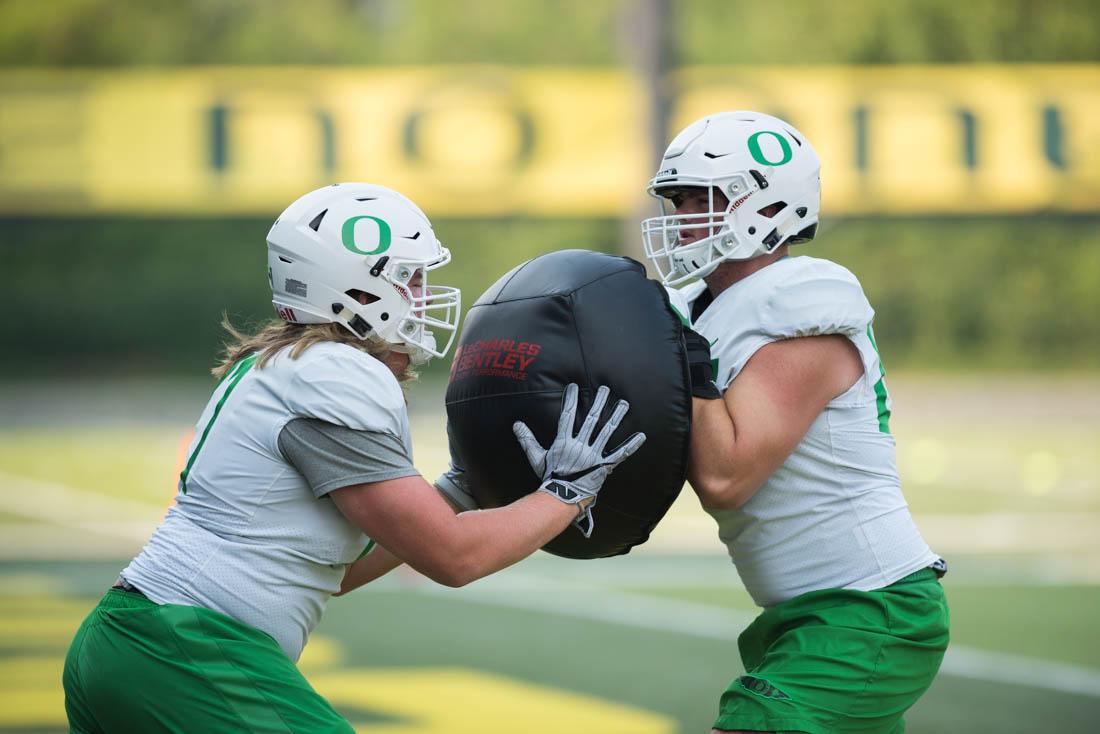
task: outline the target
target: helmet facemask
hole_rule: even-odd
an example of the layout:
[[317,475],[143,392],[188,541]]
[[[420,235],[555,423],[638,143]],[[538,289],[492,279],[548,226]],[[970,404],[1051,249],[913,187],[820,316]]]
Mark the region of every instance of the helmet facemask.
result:
[[[651,185],[647,192],[658,200],[660,215],[642,221],[643,244],[646,256],[653,262],[666,285],[675,286],[694,278],[705,278],[725,260],[754,257],[757,246],[748,230],[755,234],[758,226],[740,221],[739,210],[749,210],[745,205],[760,187],[746,174],[738,173],[721,182],[712,180],[681,176],[673,183]],[[689,189],[706,190],[707,205],[704,211],[693,213],[677,213],[677,201]],[[682,237],[686,233],[694,233],[697,238],[689,242]]]
[[450,251],[443,247],[441,257],[434,260],[393,260],[385,264],[379,277],[387,281],[404,305],[395,299],[390,306],[398,318],[390,325],[393,315],[381,321],[386,312],[380,312],[372,323],[379,335],[389,341],[394,351],[409,354],[411,363],[419,366],[434,357],[441,357],[448,351],[456,336],[460,309],[460,293],[457,288],[429,285],[429,272],[450,263]]

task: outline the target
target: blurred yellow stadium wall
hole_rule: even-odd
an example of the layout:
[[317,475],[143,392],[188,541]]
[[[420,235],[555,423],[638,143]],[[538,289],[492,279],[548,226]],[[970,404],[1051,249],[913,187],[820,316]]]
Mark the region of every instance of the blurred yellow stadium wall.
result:
[[[300,194],[305,187],[343,180],[379,180],[408,194],[437,216],[535,215],[616,216],[629,212],[653,166],[643,134],[644,89],[626,72],[579,69],[476,66],[437,66],[390,69],[236,67],[146,71],[0,71],[0,214],[265,214]],[[770,111],[789,119],[813,141],[822,158],[826,210],[839,214],[892,214],[1074,212],[1100,210],[1100,65],[969,65],[866,67],[696,67],[677,71],[673,129],[715,110],[737,108]]]

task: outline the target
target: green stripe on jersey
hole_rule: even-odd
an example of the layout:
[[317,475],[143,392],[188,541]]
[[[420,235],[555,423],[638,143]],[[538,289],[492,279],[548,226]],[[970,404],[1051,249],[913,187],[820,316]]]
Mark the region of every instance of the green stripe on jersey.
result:
[[360,559],[367,555],[376,545],[376,541],[372,539],[368,539],[368,542],[364,549],[361,553],[356,560]]
[[880,375],[880,379],[875,383],[874,388],[877,400],[877,411],[879,427],[880,432],[890,434],[889,422],[892,412],[888,406],[888,394],[884,380],[886,371],[874,337],[872,328],[869,324],[867,331],[868,337],[879,358]]
[[202,435],[180,476],[182,493],[186,494],[187,490],[186,482],[193,465],[199,454],[216,420],[229,396],[238,383],[254,364],[259,355],[253,354],[237,363],[223,380],[227,385],[214,410],[213,415],[203,431]]

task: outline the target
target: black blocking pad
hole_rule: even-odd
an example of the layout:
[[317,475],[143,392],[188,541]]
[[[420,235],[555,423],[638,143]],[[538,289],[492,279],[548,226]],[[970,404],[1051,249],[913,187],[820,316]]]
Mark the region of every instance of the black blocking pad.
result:
[[600,423],[609,416],[617,399],[628,399],[631,409],[608,445],[612,450],[638,430],[648,435],[644,446],[613,471],[599,495],[594,511],[595,530],[588,540],[572,525],[543,548],[562,557],[588,559],[623,554],[645,541],[680,492],[686,477],[691,418],[691,394],[681,325],[660,283],[647,279],[643,267],[631,259],[582,250],[564,250],[541,256],[518,266],[489,288],[469,310],[454,358],[446,398],[448,428],[453,451],[466,468],[473,493],[481,508],[503,506],[535,490],[539,483],[512,431],[513,421],[524,420],[545,448],[555,437],[564,389],[571,381],[581,387],[576,430],[602,384],[613,391]]

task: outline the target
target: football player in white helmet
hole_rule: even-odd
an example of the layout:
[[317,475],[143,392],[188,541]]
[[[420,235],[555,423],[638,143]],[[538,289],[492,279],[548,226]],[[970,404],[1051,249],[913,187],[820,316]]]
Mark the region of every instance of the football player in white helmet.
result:
[[789,256],[789,246],[812,239],[818,226],[820,159],[805,136],[781,119],[749,110],[712,114],[687,126],[670,144],[647,190],[661,201],[661,215],[642,222],[645,252],[670,290],[670,299],[685,321],[694,398],[689,481],[712,517],[747,590],[764,611],[738,638],[745,671],[723,693],[714,731],[900,732],[903,714],[931,685],[948,644],[948,609],[938,579],[946,568],[918,533],[901,491],[889,421],[891,405],[872,329],[873,312],[855,276],[826,259]]
[[451,262],[450,251],[438,241],[426,216],[413,202],[396,192],[373,184],[337,184],[313,191],[294,202],[276,221],[268,236],[268,264],[275,309],[281,320],[300,324],[337,323],[361,338],[384,341],[395,352],[408,354],[414,366],[446,353],[455,338],[460,310],[460,294],[457,288],[429,285],[428,273]]
[[749,112],[731,112],[707,117],[688,126],[669,144],[659,170],[646,190],[660,201],[662,215],[642,221],[644,250],[667,286],[675,286],[710,275],[722,262],[747,260],[777,252],[782,245],[810,241],[816,234],[820,204],[820,160],[808,140],[789,125],[775,117]]
[[224,731],[352,732],[352,726],[309,686],[294,664],[329,600],[403,562],[440,583],[457,587],[513,564],[540,548],[588,511],[609,472],[643,443],[639,433],[608,453],[606,445],[628,410],[621,400],[597,434],[595,430],[609,393],[602,387],[575,437],[578,390],[567,388],[557,437],[546,451],[521,422],[514,429],[536,472],[551,478],[530,495],[500,509],[459,513],[413,467],[405,396],[398,382],[408,377],[410,363],[444,355],[452,340],[459,315],[459,291],[428,284],[428,274],[451,259],[423,212],[401,194],[380,186],[353,183],[333,185],[302,196],[279,217],[268,237],[269,273],[278,320],[250,336],[236,331],[216,375],[220,380],[197,423],[174,503],[162,524],[77,632],[66,660],[63,680],[71,729],[86,733],[125,731]]

